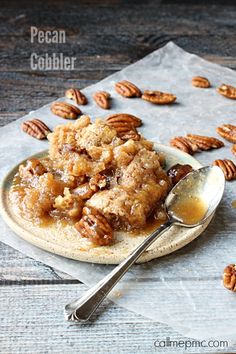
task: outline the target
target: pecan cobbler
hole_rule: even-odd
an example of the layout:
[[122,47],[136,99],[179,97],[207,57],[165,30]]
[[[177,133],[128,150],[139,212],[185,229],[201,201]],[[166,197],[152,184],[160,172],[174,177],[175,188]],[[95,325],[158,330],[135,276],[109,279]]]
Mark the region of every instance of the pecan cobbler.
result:
[[157,210],[167,194],[171,186],[171,179],[163,169],[164,159],[163,155],[153,150],[153,144],[141,137],[137,140],[122,140],[115,129],[102,120],[97,120],[92,124],[88,116],[84,116],[72,123],[57,126],[52,134],[48,134],[49,146],[49,156],[39,159],[30,159],[24,164],[20,165],[19,169],[10,192],[10,200],[17,210],[18,214],[34,223],[41,225],[47,220],[54,222],[61,220],[74,224],[75,228],[82,237],[87,237],[96,245],[110,245],[113,241],[113,230],[123,230],[127,231],[144,228],[148,219],[154,215],[158,218]]

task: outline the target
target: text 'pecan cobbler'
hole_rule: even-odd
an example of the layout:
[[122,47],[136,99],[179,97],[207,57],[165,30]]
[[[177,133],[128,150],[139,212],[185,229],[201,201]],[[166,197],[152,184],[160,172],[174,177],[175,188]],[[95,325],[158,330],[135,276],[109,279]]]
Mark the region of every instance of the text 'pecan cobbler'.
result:
[[164,159],[163,155],[153,150],[153,144],[141,137],[138,141],[130,139],[126,141],[121,139],[114,128],[101,120],[97,120],[92,124],[88,116],[83,116],[76,121],[57,126],[52,134],[48,135],[49,145],[49,153],[47,157],[40,159],[30,159],[25,164],[20,166],[10,193],[10,201],[17,207],[17,211],[24,218],[40,225],[46,217],[54,221],[63,220],[74,224],[76,229],[82,237],[88,237],[95,245],[108,245],[114,242],[112,235],[112,230],[123,230],[127,231],[144,228],[149,217],[154,214],[169,191],[171,183],[169,178],[163,169]]

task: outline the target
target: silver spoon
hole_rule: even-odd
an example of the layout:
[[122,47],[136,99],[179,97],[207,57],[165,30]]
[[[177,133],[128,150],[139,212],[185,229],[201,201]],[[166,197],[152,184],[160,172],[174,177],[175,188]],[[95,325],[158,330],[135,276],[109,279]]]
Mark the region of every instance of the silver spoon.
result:
[[[85,293],[83,297],[65,306],[65,315],[67,320],[72,321],[87,321],[117,283],[146,249],[164,232],[174,224],[185,227],[195,227],[204,223],[208,217],[212,215],[216,209],[223,195],[225,182],[224,174],[220,168],[216,166],[207,166],[194,171],[190,173],[177,183],[175,187],[171,190],[166,199],[165,204],[166,210],[168,214],[168,220],[143,241],[131,254],[98,283]],[[187,208],[183,209],[186,202]]]

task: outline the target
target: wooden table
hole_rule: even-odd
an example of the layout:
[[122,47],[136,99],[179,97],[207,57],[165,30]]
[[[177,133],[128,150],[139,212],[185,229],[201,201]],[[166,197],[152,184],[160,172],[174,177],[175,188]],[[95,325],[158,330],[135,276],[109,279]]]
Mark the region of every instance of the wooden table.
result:
[[[207,7],[206,1],[166,1],[164,5],[158,1],[125,1],[120,0],[94,1],[51,0],[40,6],[28,0],[19,1],[1,1],[0,10],[0,46],[1,126],[8,123],[64,94],[65,89],[73,85],[82,88],[95,82],[141,58],[164,45],[171,40],[185,49],[215,62],[236,69],[236,43],[235,38],[236,10],[235,1],[220,1],[216,7],[213,0]],[[173,340],[184,339],[181,335],[164,324],[152,322],[106,301],[90,323],[79,325],[69,324],[64,321],[62,309],[65,303],[83,293],[87,289],[83,284],[67,275],[31,259],[1,243],[0,274],[1,292],[0,353],[97,353],[115,352],[120,353],[184,352],[178,348],[156,349],[154,343],[156,339],[163,340],[169,337]],[[34,52],[40,54],[58,52],[77,57],[77,65],[75,71],[31,71],[29,57]],[[30,25],[46,30],[62,29],[66,31],[66,44],[30,44]],[[200,353],[217,352],[210,348],[197,348],[186,351]],[[236,352],[236,346],[226,349],[218,348],[219,352]]]

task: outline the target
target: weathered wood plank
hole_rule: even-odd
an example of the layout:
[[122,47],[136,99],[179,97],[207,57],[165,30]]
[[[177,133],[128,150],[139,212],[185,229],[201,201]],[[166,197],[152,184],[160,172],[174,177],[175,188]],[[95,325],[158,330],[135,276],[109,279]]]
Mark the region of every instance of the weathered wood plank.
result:
[[72,280],[72,277],[67,274],[58,271],[40,262],[38,262],[31,258],[26,256],[10,247],[0,242],[0,252],[1,256],[0,267],[0,285],[5,285],[21,281],[27,283],[35,283],[35,281],[41,282],[42,281],[56,283],[62,280]]
[[[98,71],[103,71],[105,67],[107,71],[115,71],[120,70],[122,66],[128,65],[134,62],[171,41],[173,41],[184,49],[202,56],[207,54],[225,57],[227,55],[232,57],[236,54],[235,38],[233,34],[224,35],[215,34],[205,35],[200,33],[195,35],[171,34],[163,37],[148,32],[147,34],[143,33],[138,36],[134,39],[132,35],[122,34],[120,39],[110,35],[105,41],[106,47],[104,47],[103,39],[96,35],[91,35],[84,40],[83,46],[87,48],[85,54],[82,49],[77,47],[77,42],[81,41],[79,37],[73,42],[61,47],[53,45],[49,48],[45,47],[39,47],[35,45],[31,45],[24,40],[22,44],[22,38],[13,37],[13,42],[19,41],[17,48],[7,49],[9,42],[8,38],[0,38],[5,50],[0,59],[0,63],[1,71],[13,71],[18,72],[31,70],[30,57],[32,53],[36,53],[41,56],[45,56],[45,52],[50,56],[54,53],[58,53],[63,52],[63,56],[76,57],[74,73],[80,74],[85,67],[91,71],[94,67]],[[94,52],[95,48],[91,44],[96,42],[96,55]],[[61,76],[66,75],[60,71]]]
[[[59,2],[50,2],[50,4],[40,6],[36,3],[34,7],[27,1],[22,3],[19,11],[17,2],[11,4],[5,3],[0,9],[2,54],[0,60],[1,70],[29,70],[29,55],[35,51],[41,53],[49,53],[61,51],[66,55],[77,56],[77,70],[82,67],[91,68],[118,70],[120,64],[127,64],[166,44],[169,40],[173,40],[185,49],[201,54],[205,53],[225,56],[228,55],[235,56],[235,43],[233,31],[236,21],[236,9],[232,6],[218,6],[202,4],[187,6],[187,4],[162,4],[150,1],[132,4],[129,2],[117,1],[103,5],[98,2],[78,4],[71,1],[66,12]],[[57,29],[66,29],[67,37],[67,43],[55,45],[49,44],[30,43],[30,25],[45,29],[54,29],[57,22]],[[116,14],[114,19],[114,9]]]
[[[164,3],[147,0],[144,4],[142,0],[131,2],[118,0],[108,1],[85,1],[67,0],[66,5],[60,0],[50,0],[43,4],[28,0],[16,1],[2,0],[0,12],[0,88],[1,100],[0,126],[10,122],[64,94],[65,89],[70,86],[84,87],[96,82],[166,44],[169,40],[173,40],[187,51],[191,51],[217,63],[236,69],[236,45],[234,33],[236,22],[236,9],[234,0],[224,0],[209,4],[204,1],[168,1]],[[101,308],[97,322],[78,326],[70,325],[63,321],[62,308],[67,301],[80,295],[87,288],[67,275],[42,264],[0,243],[1,258],[0,263],[0,293],[1,309],[0,352],[5,353],[92,353],[97,352],[104,353],[115,352],[122,353],[155,353],[154,340],[169,337],[173,340],[183,339],[180,335],[167,326],[153,322],[106,302]],[[34,51],[40,53],[62,51],[65,55],[78,57],[76,70],[71,72],[31,72],[30,67],[29,56]],[[67,43],[63,45],[48,45],[30,44],[29,32],[31,24],[46,29],[66,29]],[[168,348],[162,352],[182,352],[182,349]],[[235,347],[218,351],[235,352]],[[208,349],[204,348],[205,353],[217,351]],[[203,351],[194,349],[188,353]]]
[[[168,336],[172,340],[188,340],[165,325],[151,321],[108,302],[104,302],[98,311],[88,323],[78,324],[70,324],[63,319],[63,308],[67,302],[83,294],[86,288],[83,284],[61,284],[57,285],[14,286],[1,288],[0,296],[1,304],[0,343],[0,352],[5,354],[10,353],[38,354],[47,353],[72,353],[125,353],[154,353],[161,351],[153,345],[156,340],[165,340]],[[216,352],[232,353],[234,347],[227,348],[204,348],[205,353]],[[183,353],[183,348],[172,348],[160,349],[165,353]],[[187,353],[203,353],[203,348],[189,348]]]

